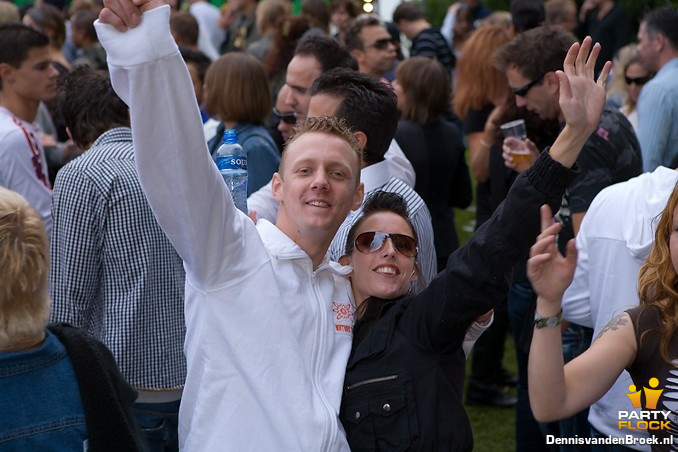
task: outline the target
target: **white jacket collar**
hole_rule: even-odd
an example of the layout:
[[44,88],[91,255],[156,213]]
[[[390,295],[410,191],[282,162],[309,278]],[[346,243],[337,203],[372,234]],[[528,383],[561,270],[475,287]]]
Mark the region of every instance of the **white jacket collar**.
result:
[[[266,220],[259,219],[256,226],[263,243],[271,257],[283,260],[304,259],[310,262],[310,258],[306,252],[296,243],[273,224]],[[320,265],[316,270],[316,272],[326,269],[339,276],[347,276],[353,269],[349,266],[344,266],[336,262],[330,261],[327,253]]]
[[377,189],[385,185],[391,177],[389,171],[388,164],[385,160],[366,167],[361,170],[361,181],[364,185],[364,190],[366,194]]

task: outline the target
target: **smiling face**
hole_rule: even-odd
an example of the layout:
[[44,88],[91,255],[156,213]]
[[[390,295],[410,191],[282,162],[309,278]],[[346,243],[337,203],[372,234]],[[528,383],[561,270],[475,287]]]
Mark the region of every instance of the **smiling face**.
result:
[[[391,238],[387,238],[381,248],[374,252],[365,254],[355,249],[341,262],[353,266],[353,271],[350,277],[355,301],[359,306],[366,298],[375,297],[386,299],[398,298],[408,293],[412,282],[416,280],[415,257],[407,257],[397,250]],[[356,237],[365,232],[383,232],[393,234],[401,234],[414,238],[414,233],[406,220],[399,215],[392,212],[375,212],[364,220],[356,232]]]
[[287,235],[298,243],[311,240],[327,241],[327,246],[346,217],[349,211],[357,209],[362,201],[362,185],[358,183],[359,179],[360,164],[358,155],[345,140],[337,136],[318,132],[307,132],[292,140],[284,151],[279,173],[274,174],[272,187],[275,198],[280,204],[277,226]]

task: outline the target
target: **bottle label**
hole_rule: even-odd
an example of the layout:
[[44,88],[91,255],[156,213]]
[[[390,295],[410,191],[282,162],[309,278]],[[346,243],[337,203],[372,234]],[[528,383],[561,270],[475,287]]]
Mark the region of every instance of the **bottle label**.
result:
[[216,162],[219,170],[247,170],[247,156],[240,156],[228,155],[226,156],[221,156],[216,159]]

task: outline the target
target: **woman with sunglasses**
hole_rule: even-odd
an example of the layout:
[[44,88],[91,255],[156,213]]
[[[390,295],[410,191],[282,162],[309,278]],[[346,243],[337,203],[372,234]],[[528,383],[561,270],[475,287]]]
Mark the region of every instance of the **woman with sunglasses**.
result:
[[626,101],[620,108],[620,112],[625,115],[633,127],[634,131],[637,131],[638,121],[638,113],[636,108],[638,99],[642,88],[652,77],[653,74],[649,71],[641,64],[639,56],[636,54],[628,61],[624,68],[624,78],[626,89]]
[[[356,305],[352,352],[347,365],[340,417],[352,450],[471,450],[473,445],[471,428],[462,403],[465,359],[462,347],[465,332],[474,319],[502,301],[507,289],[507,274],[532,244],[531,235],[540,231],[539,209],[545,202],[554,207],[559,206],[563,191],[576,174],[565,168],[573,165],[582,147],[598,123],[605,99],[604,82],[611,66],[608,62],[597,82],[593,82],[593,69],[600,47],[596,45],[588,58],[591,41],[588,37],[580,46],[574,43],[564,62],[565,74],[559,72],[566,125],[549,152],[543,152],[533,167],[518,177],[507,197],[486,223],[479,228],[469,242],[450,255],[445,269],[427,287],[417,294],[410,294],[410,286],[416,279],[417,241],[405,207],[394,195],[378,194],[364,205],[362,217],[351,227],[340,263],[352,266],[350,277]],[[338,316],[354,316],[353,312],[337,311]]]

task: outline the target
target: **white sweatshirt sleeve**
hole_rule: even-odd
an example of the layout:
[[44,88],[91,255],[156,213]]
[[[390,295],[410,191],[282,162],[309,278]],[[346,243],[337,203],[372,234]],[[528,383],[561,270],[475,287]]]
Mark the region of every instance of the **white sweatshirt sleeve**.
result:
[[137,27],[121,33],[109,25],[95,22],[100,41],[106,49],[112,84],[117,93],[129,105],[137,169],[142,187],[159,223],[184,261],[188,277],[193,284],[202,287],[224,283],[228,280],[239,279],[251,271],[252,259],[262,257],[261,246],[247,247],[248,259],[242,259],[247,245],[260,239],[252,222],[236,209],[217,169],[208,154],[198,108],[189,74],[169,30],[170,7],[166,5],[143,13],[141,24]]

